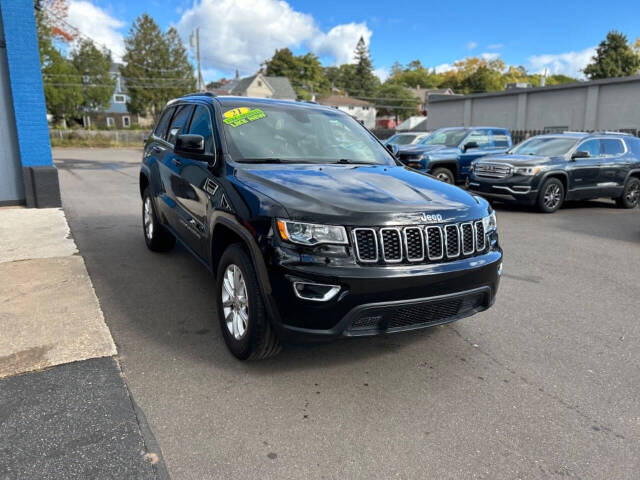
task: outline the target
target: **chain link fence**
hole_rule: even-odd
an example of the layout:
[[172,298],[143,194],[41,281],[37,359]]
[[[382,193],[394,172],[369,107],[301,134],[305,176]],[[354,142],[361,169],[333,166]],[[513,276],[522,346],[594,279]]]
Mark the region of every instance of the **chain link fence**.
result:
[[50,138],[52,146],[142,146],[151,131],[141,130],[72,130],[50,129]]

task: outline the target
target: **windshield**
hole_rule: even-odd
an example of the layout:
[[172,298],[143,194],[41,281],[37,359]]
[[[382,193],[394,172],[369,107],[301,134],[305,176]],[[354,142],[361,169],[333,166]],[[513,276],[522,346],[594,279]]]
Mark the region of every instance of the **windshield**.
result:
[[337,110],[316,107],[303,104],[279,104],[240,102],[234,104],[223,102],[223,123],[230,154],[235,161],[257,163],[265,162],[302,163],[356,163],[386,165],[395,165],[389,152],[362,126],[353,118]]
[[444,130],[438,130],[420,142],[420,144],[427,145],[440,145],[450,147],[457,147],[468,132],[464,129],[448,129]]
[[386,142],[389,143],[393,143],[399,145],[405,145],[409,144],[414,140],[415,136],[416,135],[399,134],[397,134],[393,136]]
[[551,156],[561,156],[566,154],[576,143],[577,139],[568,137],[534,137],[516,146],[510,153],[522,155]]

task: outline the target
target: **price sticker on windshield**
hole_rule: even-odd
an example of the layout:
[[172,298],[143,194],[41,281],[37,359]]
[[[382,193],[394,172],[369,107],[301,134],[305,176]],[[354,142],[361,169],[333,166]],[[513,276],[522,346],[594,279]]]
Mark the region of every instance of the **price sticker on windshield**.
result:
[[223,122],[228,125],[234,128],[266,117],[266,115],[261,109],[250,109],[246,107],[240,107],[224,112],[223,117]]

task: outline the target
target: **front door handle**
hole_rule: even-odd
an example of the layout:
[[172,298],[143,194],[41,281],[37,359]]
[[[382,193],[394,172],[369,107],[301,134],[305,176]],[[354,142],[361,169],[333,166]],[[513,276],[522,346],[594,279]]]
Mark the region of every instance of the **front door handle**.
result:
[[182,166],[182,162],[178,159],[174,158],[172,161],[175,166]]

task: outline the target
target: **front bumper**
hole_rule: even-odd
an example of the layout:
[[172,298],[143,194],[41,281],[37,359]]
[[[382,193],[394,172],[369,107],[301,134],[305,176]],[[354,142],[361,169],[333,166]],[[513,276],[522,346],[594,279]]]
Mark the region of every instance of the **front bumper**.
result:
[[[502,252],[497,245],[493,249],[482,255],[439,264],[404,265],[398,266],[357,266],[338,268],[315,265],[273,268],[270,273],[272,292],[270,298],[276,331],[284,342],[324,341],[342,337],[364,336],[412,330],[454,321],[487,309],[493,304],[499,285],[502,261]],[[292,284],[295,280],[341,286],[340,294],[327,303],[313,302],[301,299],[294,295]]]
[[538,186],[539,180],[535,177],[526,177],[524,176],[510,177],[503,179],[488,179],[476,176],[472,174],[466,181],[466,187],[470,192],[485,198],[489,199],[533,205],[536,201],[538,197]]

